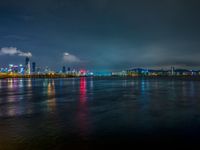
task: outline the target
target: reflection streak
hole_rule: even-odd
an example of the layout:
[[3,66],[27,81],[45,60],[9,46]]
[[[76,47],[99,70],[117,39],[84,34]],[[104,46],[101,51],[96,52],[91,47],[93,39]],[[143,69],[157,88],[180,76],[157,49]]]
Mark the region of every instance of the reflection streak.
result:
[[90,126],[89,125],[89,115],[87,101],[87,94],[86,83],[86,79],[87,78],[83,77],[81,78],[80,79],[80,85],[79,89],[80,95],[80,102],[78,106],[78,116],[77,116],[79,128],[80,130],[80,134],[81,138],[85,139],[89,133]]
[[47,88],[48,102],[48,110],[51,111],[55,111],[56,105],[55,90],[55,84],[53,79],[52,82],[49,82]]

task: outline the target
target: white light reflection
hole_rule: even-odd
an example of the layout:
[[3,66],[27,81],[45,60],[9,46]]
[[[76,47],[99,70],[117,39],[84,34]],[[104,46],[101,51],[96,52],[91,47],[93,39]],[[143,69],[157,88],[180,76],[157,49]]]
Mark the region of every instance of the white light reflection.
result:
[[8,80],[7,78],[8,88],[8,89],[12,89],[13,87],[13,79],[9,78]]
[[27,83],[27,87],[31,87],[32,86],[31,79],[28,79]]
[[47,100],[48,111],[55,111],[56,107],[56,103],[55,92],[55,84],[53,79],[52,82],[49,82],[47,88],[48,102]]

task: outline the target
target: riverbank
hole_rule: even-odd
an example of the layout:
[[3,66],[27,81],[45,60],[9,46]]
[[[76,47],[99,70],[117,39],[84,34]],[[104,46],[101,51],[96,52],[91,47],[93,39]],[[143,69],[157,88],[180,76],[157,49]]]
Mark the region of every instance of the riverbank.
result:
[[35,74],[29,75],[13,74],[0,74],[0,79],[11,78],[72,78],[89,77],[95,78],[108,79],[118,79],[116,78],[121,79],[119,78],[127,79],[125,78],[130,79],[191,79],[200,80],[200,76],[196,75],[196,76],[185,75],[173,76],[158,76],[160,75],[154,76],[86,76],[70,74]]
[[179,76],[81,76],[73,75],[57,74],[41,74],[39,75],[0,75],[0,79],[15,78],[15,79],[20,78],[28,78],[32,79],[41,78],[41,79],[46,78],[78,78],[84,77],[98,79],[107,80],[107,79],[111,80],[122,79],[147,79],[154,80],[158,79],[171,80],[185,80],[200,81],[200,76],[183,76],[185,75]]

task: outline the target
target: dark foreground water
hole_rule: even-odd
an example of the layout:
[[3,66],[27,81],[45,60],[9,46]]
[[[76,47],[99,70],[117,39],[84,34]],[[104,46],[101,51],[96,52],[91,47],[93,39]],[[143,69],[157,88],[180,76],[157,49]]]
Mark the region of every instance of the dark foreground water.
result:
[[196,142],[200,139],[200,81],[191,81],[164,79],[124,79],[120,78],[112,79],[77,78],[75,79],[8,79],[0,80],[0,149],[4,150],[7,149],[60,149],[70,147],[86,149],[90,147],[96,148],[108,144],[119,145],[123,143],[136,144],[140,143],[156,145],[159,143],[170,144],[184,144],[188,143],[192,144]]

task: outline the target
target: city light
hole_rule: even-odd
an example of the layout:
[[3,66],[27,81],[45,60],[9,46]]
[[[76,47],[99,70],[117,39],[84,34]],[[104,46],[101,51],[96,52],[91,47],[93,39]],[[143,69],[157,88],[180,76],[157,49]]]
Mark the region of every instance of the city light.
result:
[[[8,66],[1,67],[0,70],[0,78],[20,77],[31,78],[31,77],[36,78],[46,78],[44,77],[53,78],[58,78],[56,77],[62,78],[75,77],[79,77],[86,76],[84,77],[91,76],[96,76],[103,77],[107,76],[107,77],[111,76],[130,77],[146,77],[150,76],[154,77],[159,76],[171,76],[169,77],[175,76],[173,77],[180,76],[191,76],[195,77],[196,76],[200,76],[200,70],[192,70],[182,69],[171,67],[171,69],[157,69],[141,68],[137,68],[125,69],[121,71],[106,72],[104,71],[94,72],[83,68],[79,69],[75,69],[68,66],[68,68],[64,65],[60,71],[56,71],[52,70],[49,66],[44,67],[36,66],[36,62],[32,62],[29,57],[25,57],[25,65],[21,64],[23,63],[17,64],[8,64]],[[66,56],[69,53],[65,53]]]

